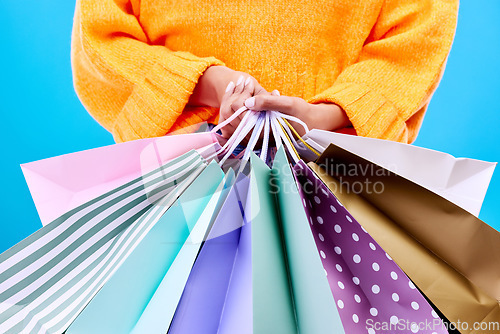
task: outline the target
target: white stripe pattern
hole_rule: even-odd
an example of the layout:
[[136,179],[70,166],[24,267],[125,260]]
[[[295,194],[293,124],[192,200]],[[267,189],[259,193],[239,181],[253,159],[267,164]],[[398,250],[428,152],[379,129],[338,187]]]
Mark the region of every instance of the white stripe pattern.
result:
[[[198,154],[190,152],[183,158],[170,165],[168,163],[160,170],[134,182],[110,196],[105,197],[74,214],[61,224],[0,264],[1,272],[20,262],[31,254],[41,249],[44,245],[57,237],[84,215],[135,188],[140,184],[144,184],[177,169],[177,173],[161,179],[115,204],[89,220],[76,230],[66,239],[51,250],[0,284],[0,293],[4,292],[66,250],[70,245],[109,215],[140,197],[146,195],[163,184],[167,184],[185,175],[189,175],[175,192],[171,192],[173,187],[169,187],[156,193],[116,218],[79,246],[55,266],[39,277],[26,287],[6,300],[0,302],[0,333],[7,332],[24,321],[29,322],[23,326],[23,333],[30,333],[39,324],[43,333],[47,328],[52,332],[62,333],[110,276],[126,258],[149,230],[175,200],[179,193],[186,188],[205,166]],[[16,304],[34,292],[63,269],[76,258],[94,245],[105,236],[133,216],[146,208],[157,200],[161,200],[147,211],[134,223],[126,228],[114,238],[108,241],[90,256],[85,259],[58,281],[23,308]],[[44,323],[44,317],[63,303],[74,298],[77,291],[91,281],[91,285],[57,316]],[[60,290],[65,292],[28,320],[29,314]],[[93,265],[96,266],[85,277],[65,290],[74,278]],[[12,311],[13,306],[20,309],[6,320],[1,312]],[[69,316],[71,321],[66,325],[59,323]],[[97,265],[93,263],[106,253],[106,255]],[[80,310],[76,309],[83,301],[83,305]],[[110,264],[105,263],[112,258]],[[58,328],[50,329],[59,324]],[[94,277],[102,270],[99,276]]]

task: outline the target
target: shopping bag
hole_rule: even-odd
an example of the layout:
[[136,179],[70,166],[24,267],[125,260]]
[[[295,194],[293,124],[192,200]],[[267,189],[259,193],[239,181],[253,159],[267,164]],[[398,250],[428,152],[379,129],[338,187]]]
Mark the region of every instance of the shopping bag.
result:
[[[243,249],[247,243],[240,242],[240,234],[245,221],[244,209],[248,195],[249,178],[241,173],[230,191],[204,244],[190,274],[174,317],[169,329],[169,334],[192,333],[218,334],[224,331],[220,327],[223,311],[235,309],[242,313],[246,313],[241,306],[243,302],[235,308],[230,306],[227,298],[230,282],[234,283],[238,274],[238,265],[241,261],[236,261],[236,256],[240,257],[246,252],[250,253],[251,249]],[[251,269],[243,276],[251,277]],[[251,284],[247,289],[251,294]]]
[[[248,222],[241,231],[240,242],[251,245],[251,256],[247,254],[242,256],[243,268],[250,272],[249,257],[251,261],[251,281],[239,274],[237,281],[229,287],[228,298],[231,303],[225,308],[221,322],[221,333],[233,333],[237,332],[254,333],[344,333],[333,298],[330,291],[311,234],[301,234],[308,225],[304,211],[300,205],[300,198],[283,150],[279,150],[275,158],[272,171],[258,157],[252,156],[251,163],[250,191],[245,212],[249,213],[246,217]],[[238,312],[240,303],[246,306],[241,308],[247,312]],[[247,302],[251,301],[250,311]]]
[[[471,214],[436,194],[408,180],[332,144],[324,153],[318,164],[327,168],[311,166],[346,206],[353,215],[391,256],[423,292],[452,323],[465,323],[462,333],[473,333],[473,323],[499,322],[500,318],[499,296],[500,280],[500,234]],[[370,173],[359,173],[366,169]],[[491,333],[499,330],[495,327]],[[327,175],[334,175],[336,180]]]
[[49,158],[21,165],[27,183],[43,226],[47,224],[68,211],[119,186],[155,169],[172,159],[194,149],[200,149],[214,144],[216,140],[211,132],[152,138],[147,138]]
[[416,146],[390,141],[349,135],[313,129],[304,136],[304,140],[321,153],[332,143],[369,161],[385,168],[428,189],[445,198],[473,214],[478,216],[490,181],[496,165],[495,163],[463,158],[455,158],[448,154]]
[[308,215],[315,241],[328,277],[330,287],[336,299],[343,325],[347,333],[381,332],[402,333],[448,333],[438,315],[394,261],[351,215],[340,202],[305,163],[301,161],[294,167],[294,172],[301,187],[302,203]]
[[151,334],[156,333],[166,333],[173,318],[192,269],[193,265],[198,257],[198,253],[202,245],[206,245],[205,241],[214,221],[218,215],[221,207],[225,202],[230,188],[234,180],[234,172],[231,170],[225,175],[223,183],[221,183],[205,208],[182,248],[163,279],[131,332],[133,334],[147,333]]
[[[320,236],[311,234],[307,215],[287,159],[293,164],[301,164],[301,156],[314,156],[317,152],[305,141],[300,145],[297,140],[301,140],[286,119],[303,125],[307,134],[307,126],[296,118],[273,111],[260,112],[248,111],[243,117],[233,136],[219,145],[212,140],[216,131],[244,112],[244,107],[215,128],[207,136],[212,143],[206,146],[214,149],[205,155],[207,147],[185,154],[171,161],[175,154],[169,155],[168,149],[157,149],[155,142],[135,154],[135,167],[120,179],[113,176],[112,171],[106,174],[103,179],[93,176],[88,178],[94,185],[89,187],[73,187],[72,180],[59,182],[54,174],[41,174],[39,185],[45,182],[58,196],[48,193],[44,197],[48,202],[46,214],[54,214],[60,205],[67,208],[75,205],[70,198],[83,205],[101,205],[109,199],[106,194],[94,197],[107,189],[125,192],[107,203],[117,212],[98,213],[85,215],[91,223],[81,220],[83,234],[91,240],[82,248],[78,233],[75,238],[72,229],[60,247],[50,240],[41,239],[36,247],[41,248],[47,245],[50,256],[60,254],[66,248],[78,256],[73,262],[78,269],[71,267],[68,272],[58,272],[65,263],[66,253],[52,263],[57,267],[40,279],[36,270],[31,274],[22,265],[37,258],[29,254],[19,265],[11,261],[14,267],[7,266],[6,284],[0,275],[0,299],[4,293],[8,300],[0,305],[6,312],[2,314],[0,309],[0,326],[4,326],[6,332],[38,332],[61,333],[74,323],[70,331],[99,332],[107,320],[128,332],[196,331],[204,327],[186,326],[186,319],[194,319],[199,315],[208,330],[217,334],[252,333],[340,333],[349,332],[353,325],[342,324],[338,309],[340,299],[345,310],[346,296],[339,292],[341,298],[337,298],[332,292],[322,264],[321,254],[315,245]],[[189,227],[183,229],[167,228],[166,217],[176,209],[172,205],[195,180],[204,183],[214,182],[216,188],[232,184],[230,174],[225,180],[221,170],[217,169],[219,176],[211,179],[197,177],[206,167],[206,162],[216,158],[225,172],[230,165],[237,169],[239,179],[251,169],[246,202],[237,201],[239,211],[219,206],[225,201],[225,195],[216,195],[212,192],[205,208],[197,219],[190,220]],[[493,297],[486,291],[493,292],[497,287],[485,287],[485,283],[495,278],[495,269],[488,271],[481,262],[474,267],[470,259],[462,261],[455,259],[449,249],[436,243],[436,238],[429,237],[431,247],[422,248],[427,252],[442,252],[434,263],[425,263],[430,268],[448,266],[449,272],[457,269],[442,259],[442,255],[456,261],[452,264],[459,267],[459,275],[442,275],[443,279],[453,279],[448,286],[453,286],[457,282],[465,282],[470,285],[466,293],[470,303],[474,296],[480,298],[481,309],[482,315]],[[407,263],[400,264],[401,258],[392,253],[397,247],[391,248],[376,236],[377,229],[373,229],[375,242],[388,252],[417,285],[433,301],[440,298],[439,310],[445,299],[458,301],[457,305],[451,304],[442,310],[452,322],[457,309],[464,310],[464,297],[450,297],[450,290],[437,280],[435,273],[418,275],[414,267]],[[140,260],[154,253],[151,248],[147,249],[144,237],[158,234],[152,231],[177,236],[177,244],[168,251],[170,258],[157,265],[148,266],[149,274],[136,279],[135,283],[145,280],[145,289],[130,290],[120,296],[117,287],[130,281],[123,278],[129,275],[148,272],[139,270]],[[150,187],[155,179],[165,176],[163,167],[156,170],[159,174],[150,175],[143,192],[136,201],[127,187],[135,187],[134,180],[127,179],[145,165],[146,169],[161,165],[167,160],[166,181],[158,187]],[[227,234],[228,254],[219,260],[205,254],[203,246],[207,246],[207,253],[216,249],[208,242],[190,242],[207,233],[216,239]],[[451,175],[453,184],[460,184],[457,194],[463,196],[463,185],[476,177],[468,177],[475,174],[488,175],[491,166],[481,166],[476,170],[466,170],[465,176],[448,171],[442,175]],[[32,300],[25,296],[8,299],[8,285],[24,275],[28,276],[20,282],[36,289]],[[222,269],[209,278],[217,277],[217,287],[211,300],[206,300],[213,295],[201,293],[208,285],[205,277],[210,261],[222,261],[215,266]],[[402,230],[408,239],[419,243],[424,232],[411,226]],[[230,227],[229,232],[218,236],[218,231],[228,231],[228,220],[224,218],[224,212],[236,212],[236,221]],[[190,300],[191,296],[202,305],[213,308],[213,313],[203,312],[196,308]],[[433,292],[427,276],[437,281],[445,296]],[[384,212],[391,220],[402,219],[399,212],[383,207]],[[258,158],[253,152],[263,129],[264,134]],[[185,206],[189,218],[197,212],[195,202]],[[240,154],[237,145],[251,134],[246,148]],[[271,133],[279,150],[276,156],[269,146]],[[27,305],[22,313],[11,307],[10,302]],[[480,186],[470,202],[482,202]],[[465,201],[462,205],[472,211],[479,208]],[[375,196],[369,200],[380,207],[382,199]],[[42,229],[47,231],[58,224],[51,223]],[[63,215],[78,214],[78,207]],[[416,248],[412,242],[403,243],[410,249]],[[497,311],[492,308],[490,314],[481,318],[486,319]],[[114,297],[132,296],[126,301]],[[106,314],[110,318],[101,321],[99,317]],[[119,313],[125,320],[125,324],[120,324]],[[481,319],[476,312],[470,319]],[[401,207],[408,208],[408,203],[403,200]],[[426,310],[420,300],[418,309]],[[436,187],[436,183],[430,182],[427,187]],[[364,220],[352,215],[363,225]],[[62,167],[60,175],[68,175]],[[121,223],[122,215],[129,219]],[[474,251],[473,256],[485,254]],[[14,321],[9,317],[14,310]],[[449,189],[454,191],[453,186],[444,185]],[[273,169],[269,168],[266,163],[273,164]],[[44,207],[45,203],[39,201],[40,207]],[[456,207],[443,206],[445,210]],[[30,279],[37,281],[34,285],[30,283]],[[71,228],[74,224],[69,222],[67,227]],[[25,295],[34,293],[28,289]],[[27,321],[21,324],[21,316]],[[465,252],[456,252],[460,257]],[[364,332],[369,332],[369,328],[364,327]],[[411,304],[405,306],[403,314]],[[149,152],[142,158],[143,151]],[[99,169],[93,169],[97,176]],[[3,262],[0,255],[0,269]],[[419,186],[433,195],[439,196]],[[28,269],[36,268],[37,263]],[[228,164],[231,157],[236,158]],[[50,253],[52,247],[57,250]],[[112,308],[106,305],[118,305]],[[336,207],[337,213],[342,208]]]
[[[252,257],[251,226],[246,219],[246,215],[244,214],[243,221],[243,225],[239,230],[239,238],[237,241],[237,248],[231,270],[227,288],[227,293],[224,297],[223,305],[217,332],[219,334],[229,334],[237,332],[243,334],[253,334],[253,296]],[[244,212],[249,212],[249,191],[244,206]]]
[[275,193],[277,205],[279,225],[282,231],[283,240],[287,263],[288,272],[295,310],[298,332],[315,334],[326,333],[344,333],[334,298],[328,291],[328,285],[318,252],[311,232],[296,182],[284,150],[279,150],[275,157],[271,174],[271,193]]
[[170,161],[161,167],[133,180],[66,213],[0,255],[0,332],[5,333],[37,332],[62,333],[103,285],[159,218],[182,192],[205,167],[205,163],[198,153],[192,151]]
[[[193,269],[169,333],[318,333],[344,333],[335,303],[329,288],[308,224],[295,182],[284,151],[280,149],[274,160],[273,168],[269,169],[255,154],[251,159],[251,172],[248,196],[237,195],[249,183],[243,179],[241,186],[235,189],[229,197],[210,233],[216,238],[207,240]],[[217,250],[227,251],[221,259]],[[228,217],[238,217],[236,223]],[[213,292],[212,283],[217,287]],[[245,205],[241,200],[247,200]]]
[[[203,239],[213,217],[216,213],[219,200],[224,192],[224,174],[216,163],[211,163],[184,192],[159,220],[116,272],[86,307],[67,331],[68,334],[89,333],[132,333],[137,325],[143,330],[138,333],[165,333],[175,310],[187,277],[183,278],[189,273]],[[166,322],[166,327],[150,331],[155,324],[146,322],[148,318]],[[149,303],[158,303],[156,293],[168,298],[163,304],[161,310],[149,305]],[[165,295],[164,288],[170,289]],[[180,284],[180,289],[172,289]]]
[[283,248],[283,242],[279,225],[275,198],[271,192],[269,183],[271,171],[260,159],[251,159],[252,164],[250,191],[250,218],[252,257],[252,297],[253,333],[267,333],[286,334],[297,333],[293,300],[285,258],[287,253]]

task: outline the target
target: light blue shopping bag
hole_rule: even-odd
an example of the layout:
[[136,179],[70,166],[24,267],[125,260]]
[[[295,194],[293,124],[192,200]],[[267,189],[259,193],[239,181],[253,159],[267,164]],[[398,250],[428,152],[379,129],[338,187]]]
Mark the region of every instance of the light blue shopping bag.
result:
[[[173,265],[183,246],[200,219],[211,200],[215,196],[220,197],[216,190],[224,184],[224,173],[215,162],[208,166],[179,198],[175,204],[165,213],[137,247],[83,311],[67,331],[68,334],[131,333],[143,314],[169,270]],[[204,222],[211,218],[216,211],[214,206],[209,206],[210,215],[204,217]],[[174,311],[177,303],[172,299],[175,304]]]

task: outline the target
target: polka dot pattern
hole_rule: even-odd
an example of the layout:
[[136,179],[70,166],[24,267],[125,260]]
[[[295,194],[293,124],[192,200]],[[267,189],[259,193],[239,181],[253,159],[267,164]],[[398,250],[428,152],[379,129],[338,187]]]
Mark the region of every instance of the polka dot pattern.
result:
[[[306,213],[311,223],[311,227],[325,271],[328,272],[327,278],[335,300],[346,333],[377,333],[372,329],[366,327],[367,321],[390,323],[394,325],[403,320],[410,323],[432,322],[438,316],[419,291],[393,260],[355,219],[307,165],[300,161],[294,169]],[[430,330],[414,326],[404,331],[408,333],[443,334],[447,333],[443,326]],[[313,185],[305,187],[306,182]]]

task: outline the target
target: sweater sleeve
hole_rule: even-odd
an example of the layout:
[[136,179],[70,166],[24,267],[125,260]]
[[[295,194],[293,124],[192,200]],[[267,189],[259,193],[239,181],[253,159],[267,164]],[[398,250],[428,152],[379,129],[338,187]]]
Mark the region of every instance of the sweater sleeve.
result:
[[309,103],[335,103],[344,109],[358,135],[412,143],[416,137],[429,101],[441,78],[455,33],[459,0],[385,0],[377,20],[364,45],[357,61],[343,70],[332,86],[310,99]]
[[99,123],[112,132],[117,142],[163,135],[183,124],[186,125],[207,120],[214,116],[214,111],[209,108],[199,108],[198,112],[185,108],[199,78],[210,65],[224,65],[221,61],[212,57],[199,58],[187,52],[173,51],[163,46],[151,44],[139,21],[140,0],[77,0],[72,41],[72,65],[75,90],[83,104]]

